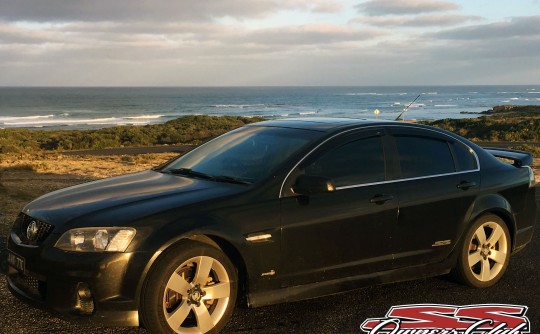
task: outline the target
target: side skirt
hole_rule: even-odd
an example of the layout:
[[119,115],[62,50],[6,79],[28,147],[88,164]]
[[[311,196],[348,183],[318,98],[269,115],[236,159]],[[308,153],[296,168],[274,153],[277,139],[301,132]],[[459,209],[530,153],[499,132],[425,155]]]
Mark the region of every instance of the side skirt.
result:
[[260,307],[279,303],[290,302],[321,297],[353,290],[364,287],[369,286],[407,281],[421,278],[437,276],[447,274],[450,272],[453,265],[451,259],[440,263],[425,265],[421,265],[364,275],[360,275],[327,281],[260,292],[252,293],[248,294],[248,307]]

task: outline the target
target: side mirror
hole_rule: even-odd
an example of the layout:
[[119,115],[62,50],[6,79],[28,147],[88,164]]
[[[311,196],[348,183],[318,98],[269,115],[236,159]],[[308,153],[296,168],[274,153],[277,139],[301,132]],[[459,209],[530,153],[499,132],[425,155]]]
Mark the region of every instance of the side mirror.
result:
[[326,193],[336,191],[334,186],[329,179],[323,177],[315,176],[302,175],[297,178],[296,183],[292,187],[293,191],[298,194],[305,195],[320,193]]

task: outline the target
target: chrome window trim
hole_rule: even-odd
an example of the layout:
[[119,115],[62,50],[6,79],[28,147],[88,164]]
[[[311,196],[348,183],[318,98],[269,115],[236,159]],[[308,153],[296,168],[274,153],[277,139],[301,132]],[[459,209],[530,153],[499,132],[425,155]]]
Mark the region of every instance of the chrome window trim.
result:
[[370,183],[346,186],[336,187],[336,191],[345,189],[369,186],[374,185],[391,183],[414,180],[461,174],[480,171],[480,162],[477,153],[468,145],[459,139],[458,138],[454,138],[443,132],[436,129],[425,128],[405,125],[403,124],[381,124],[375,125],[364,126],[343,131],[328,138],[311,150],[301,159],[295,164],[293,168],[289,171],[284,179],[280,188],[279,198],[284,198],[283,191],[285,184],[294,170],[308,157],[321,146],[338,136],[350,132],[364,129],[379,128],[396,127],[429,131],[442,135],[447,138],[459,142],[469,149],[469,151],[473,153],[477,165],[476,169],[472,170],[463,171],[443,174],[429,175],[418,177],[392,180]]
[[374,185],[393,183],[400,182],[405,182],[413,180],[425,179],[446,176],[455,175],[476,172],[480,170],[478,169],[474,170],[471,170],[459,172],[448,173],[432,175],[402,179],[390,180],[364,184],[360,184],[347,186],[337,187],[335,189],[336,191],[341,190],[356,188]]

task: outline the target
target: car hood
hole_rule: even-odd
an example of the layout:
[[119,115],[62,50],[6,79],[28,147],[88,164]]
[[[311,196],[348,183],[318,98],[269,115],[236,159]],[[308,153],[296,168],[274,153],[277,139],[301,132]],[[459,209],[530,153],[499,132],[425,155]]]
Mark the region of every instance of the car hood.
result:
[[121,225],[123,220],[129,221],[158,212],[169,210],[201,201],[210,200],[238,191],[242,186],[183,177],[154,171],[146,171],[137,173],[95,181],[71,187],[52,192],[38,198],[27,205],[23,210],[25,214],[57,226],[65,224],[75,219],[83,222],[89,218],[95,224],[99,225],[112,223]]

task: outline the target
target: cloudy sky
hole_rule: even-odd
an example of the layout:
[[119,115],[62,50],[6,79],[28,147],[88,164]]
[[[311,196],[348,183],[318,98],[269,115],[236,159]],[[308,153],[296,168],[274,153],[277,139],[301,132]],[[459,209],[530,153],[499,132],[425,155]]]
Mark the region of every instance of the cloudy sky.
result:
[[540,0],[209,0],[0,0],[0,86],[236,86],[267,85],[441,85],[464,84],[540,84]]

